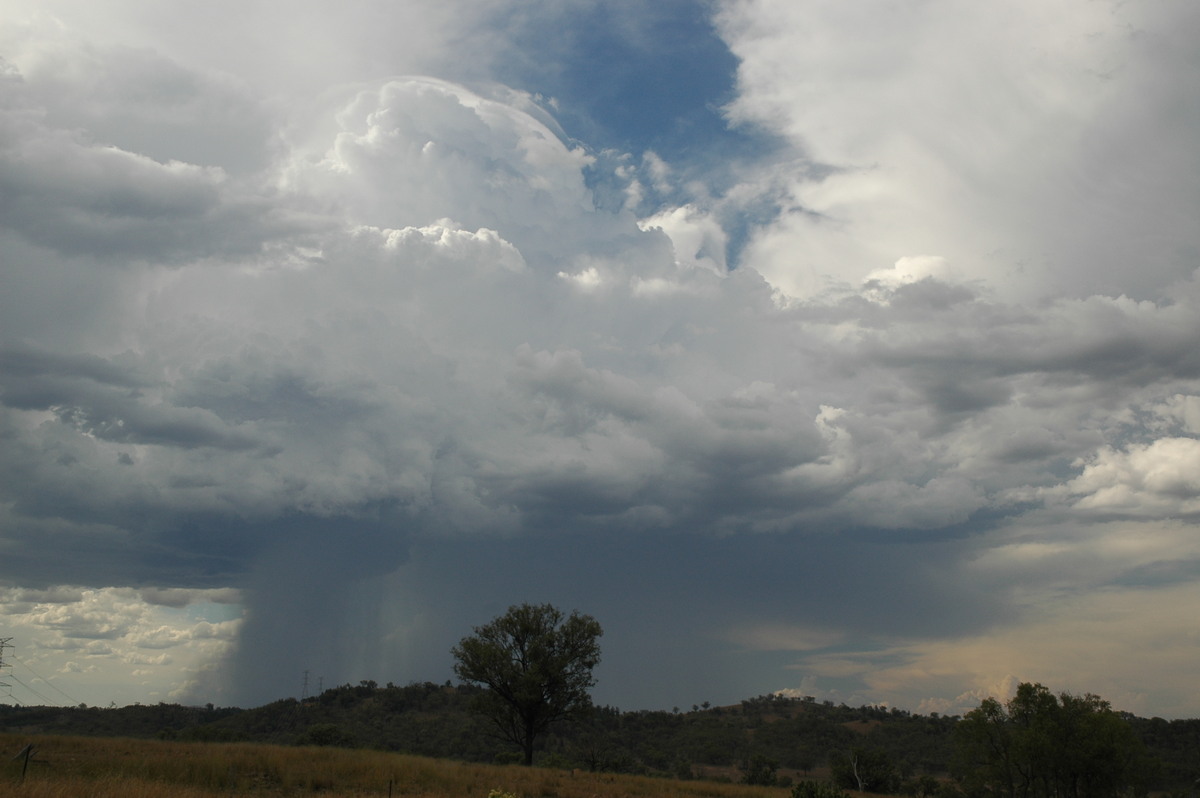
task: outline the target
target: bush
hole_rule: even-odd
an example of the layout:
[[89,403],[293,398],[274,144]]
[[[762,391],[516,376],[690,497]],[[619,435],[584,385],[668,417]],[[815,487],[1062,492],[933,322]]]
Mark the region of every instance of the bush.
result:
[[336,724],[324,723],[309,726],[297,739],[297,745],[335,746],[340,747],[351,747],[355,744],[353,737],[340,729]]
[[506,791],[499,788],[494,788],[488,792],[488,798],[521,798],[515,793],[510,791]]
[[552,752],[543,756],[538,765],[543,768],[549,769],[572,770],[573,764],[567,757],[560,753],[556,752]]
[[760,754],[756,754],[747,762],[743,763],[741,768],[743,775],[742,782],[747,785],[776,786],[776,773],[779,763]]
[[809,781],[799,781],[792,789],[790,798],[849,798],[848,794],[841,788],[827,782]]

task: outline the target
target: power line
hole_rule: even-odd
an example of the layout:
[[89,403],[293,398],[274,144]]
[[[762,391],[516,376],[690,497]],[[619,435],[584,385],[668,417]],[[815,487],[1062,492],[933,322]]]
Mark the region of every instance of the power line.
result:
[[27,669],[36,677],[63,696],[73,705],[77,705],[81,702],[76,699],[49,680],[39,674],[29,665],[13,654],[12,659]]
[[26,684],[13,674],[11,678],[26,690],[41,699],[46,705],[53,706],[54,702],[43,695],[33,688]]
[[7,661],[4,655],[5,649],[11,650],[15,648],[10,641],[14,638],[0,638],[0,687],[7,690],[6,698],[20,704],[12,694],[12,684],[2,679],[10,679],[40,699],[47,705],[56,705],[53,701],[20,679],[12,670],[12,661],[17,662],[29,671],[35,677],[63,696],[73,704],[81,703],[49,680],[42,676],[29,665],[14,654],[10,654]]

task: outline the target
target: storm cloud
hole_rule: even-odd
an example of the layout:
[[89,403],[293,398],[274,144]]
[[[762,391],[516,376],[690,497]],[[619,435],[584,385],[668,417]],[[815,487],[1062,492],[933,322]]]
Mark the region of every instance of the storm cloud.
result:
[[[655,30],[687,14],[701,54],[723,42],[728,66],[686,112],[708,121],[657,139],[569,81],[538,86],[528,50],[548,25],[497,1],[460,20],[418,2],[389,10],[425,31],[406,51],[369,36],[352,48],[371,4],[352,4],[325,28],[289,15],[275,46],[289,57],[314,40],[327,60],[289,70],[251,57],[282,9],[251,3],[225,62],[182,43],[165,23],[131,3],[83,36],[90,12],[63,2],[44,12],[7,2],[0,77],[0,581],[30,666],[72,695],[252,703],[297,693],[305,670],[332,683],[447,678],[450,644],[513,602],[547,600],[593,613],[607,628],[598,699],[630,708],[731,700],[777,689],[954,712],[1023,678],[1101,693],[1126,709],[1170,716],[1198,711],[1180,663],[1195,654],[1180,607],[1196,607],[1194,524],[1200,514],[1200,309],[1195,138],[1197,13],[1176,4],[1019,3],[1002,21],[943,2],[882,18],[826,2],[674,3],[639,22],[634,3],[614,17],[583,1],[562,7],[553,26],[607,19],[606,35],[652,65]],[[601,58],[581,32],[579,52],[548,51],[548,59]],[[724,145],[737,151],[718,169],[711,154]],[[113,675],[137,662],[141,682]]]

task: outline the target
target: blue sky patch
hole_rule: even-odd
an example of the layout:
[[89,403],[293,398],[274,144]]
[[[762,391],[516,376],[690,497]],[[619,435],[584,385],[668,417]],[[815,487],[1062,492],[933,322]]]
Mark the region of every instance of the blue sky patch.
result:
[[761,145],[752,132],[728,127],[720,109],[733,97],[738,61],[712,27],[708,4],[691,0],[671,0],[654,4],[622,2],[592,4],[584,8],[565,6],[557,12],[540,9],[536,19],[528,12],[512,12],[498,23],[508,29],[513,51],[499,64],[498,80],[556,100],[555,115],[569,134],[596,149],[611,148],[636,153],[651,149],[670,162],[708,159],[711,152],[722,151],[726,156],[758,149]]

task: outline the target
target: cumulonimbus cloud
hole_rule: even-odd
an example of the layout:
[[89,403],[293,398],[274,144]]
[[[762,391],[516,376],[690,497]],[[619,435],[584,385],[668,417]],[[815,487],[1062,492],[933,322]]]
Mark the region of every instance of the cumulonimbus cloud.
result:
[[[416,540],[555,535],[833,536],[849,530],[887,541],[958,539],[975,519],[1015,519],[1032,509],[1081,519],[1101,504],[1132,519],[1190,512],[1195,486],[1182,476],[1193,456],[1200,287],[1169,264],[1135,287],[1173,286],[1170,297],[1105,295],[1084,279],[1069,299],[1002,290],[1016,260],[995,272],[959,255],[982,245],[973,235],[992,205],[967,227],[922,216],[931,243],[859,235],[863,231],[897,232],[860,195],[879,180],[889,197],[913,176],[870,158],[936,151],[950,133],[934,126],[871,127],[854,146],[810,137],[808,157],[834,169],[784,174],[799,205],[760,229],[735,268],[726,268],[724,230],[701,205],[663,208],[641,220],[627,207],[596,207],[585,172],[603,162],[556,131],[516,93],[483,93],[425,76],[380,80],[328,94],[320,124],[275,139],[267,110],[251,108],[248,125],[211,121],[228,146],[166,155],[100,123],[132,100],[118,92],[94,98],[108,109],[54,110],[82,96],[9,70],[3,77],[0,243],[7,289],[0,299],[0,511],[11,556],[0,577],[36,590],[60,584],[138,587],[151,605],[187,603],[170,589],[238,588],[249,609],[236,666],[259,697],[283,659],[302,649],[294,618],[331,630],[366,603],[355,582],[399,568]],[[814,118],[762,59],[802,59],[757,23],[769,2],[726,8],[722,28],[744,61],[742,95],[730,112],[800,139]],[[181,80],[191,108],[246,97],[225,81]],[[943,208],[984,156],[962,153],[952,179],[913,197]],[[823,251],[836,267],[818,291],[794,291],[793,268]],[[807,86],[846,129],[847,96]],[[1050,277],[1068,281],[1088,264],[1086,247]],[[845,639],[837,631],[801,623],[810,644]],[[145,646],[166,646],[176,638],[157,627],[137,631]],[[733,638],[791,647],[786,635],[749,633]],[[79,626],[79,633],[121,635],[121,629]],[[848,227],[828,226],[844,200]]]

